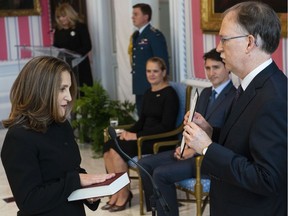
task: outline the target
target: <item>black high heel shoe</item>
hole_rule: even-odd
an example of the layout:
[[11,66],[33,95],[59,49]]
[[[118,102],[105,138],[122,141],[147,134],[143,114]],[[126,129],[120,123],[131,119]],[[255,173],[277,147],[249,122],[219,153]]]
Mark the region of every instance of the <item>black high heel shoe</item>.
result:
[[100,208],[103,210],[107,210],[111,209],[114,205],[115,204],[109,204],[109,200],[108,203],[107,201],[105,205]]
[[131,201],[133,197],[133,195],[131,191],[129,191],[129,194],[127,199],[123,205],[121,206],[114,205],[108,210],[111,212],[115,212],[125,210],[126,208],[127,203],[129,203],[129,207],[131,207]]

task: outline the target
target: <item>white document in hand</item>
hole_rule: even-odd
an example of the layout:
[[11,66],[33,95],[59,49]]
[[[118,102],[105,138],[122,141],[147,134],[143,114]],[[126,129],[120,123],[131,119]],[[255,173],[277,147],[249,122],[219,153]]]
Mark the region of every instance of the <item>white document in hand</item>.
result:
[[116,193],[117,192],[125,186],[130,183],[130,180],[126,172],[124,173],[116,173],[116,174],[113,178],[109,179],[104,182],[100,183],[98,183],[73,191],[68,198],[68,201],[80,200],[89,198],[109,196]]
[[[188,122],[191,122],[193,118],[195,111],[199,96],[198,90],[197,88],[193,97],[191,97],[190,107],[190,111],[188,119]],[[184,152],[185,146],[186,146],[184,137],[182,137],[181,146],[180,145],[181,158]]]

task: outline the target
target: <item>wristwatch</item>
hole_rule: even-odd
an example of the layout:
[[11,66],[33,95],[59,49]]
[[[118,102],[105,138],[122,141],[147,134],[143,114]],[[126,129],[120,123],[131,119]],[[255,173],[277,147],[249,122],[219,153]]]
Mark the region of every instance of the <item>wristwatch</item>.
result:
[[202,155],[204,156],[205,155],[208,148],[208,146],[206,147],[204,147],[202,151]]

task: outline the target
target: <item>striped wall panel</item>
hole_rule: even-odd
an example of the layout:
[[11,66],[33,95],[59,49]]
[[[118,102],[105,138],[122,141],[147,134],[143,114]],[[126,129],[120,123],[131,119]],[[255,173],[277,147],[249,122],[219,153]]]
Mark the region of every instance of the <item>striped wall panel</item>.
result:
[[8,17],[0,17],[0,61],[13,61],[18,59],[18,55],[20,59],[23,59],[31,57],[29,53],[23,51],[18,54],[17,49],[14,45],[34,45],[49,46],[51,43],[50,31],[49,4],[49,0],[40,0],[41,7],[42,11],[41,16],[30,16]]
[[[203,67],[203,60],[202,57],[203,53],[208,51],[217,46],[219,41],[219,37],[215,35],[211,34],[203,34],[200,25],[200,0],[190,0],[191,14],[191,18],[190,22],[192,26],[192,36],[191,40],[192,48],[191,53],[192,51],[192,58],[191,62],[193,62],[191,71],[193,72],[190,76],[188,73],[188,77],[197,78],[205,78],[205,75]],[[273,59],[281,70],[288,76],[288,42],[287,37],[281,39],[280,43],[278,48],[272,56]]]
[[[17,17],[0,17],[0,61],[12,61],[17,60],[18,56],[15,45],[20,44],[35,45],[50,46],[52,40],[50,32],[51,27],[49,15],[49,0],[40,0],[42,11],[41,16]],[[191,33],[191,60],[192,64],[191,73],[193,74],[188,74],[188,77],[205,78],[203,67],[203,62],[202,57],[203,53],[208,51],[217,45],[219,39],[217,36],[208,34],[203,34],[200,27],[200,0],[191,0],[189,14],[190,12]],[[273,58],[284,73],[288,76],[288,43],[287,38],[282,38],[278,50],[273,54]],[[18,54],[21,59],[29,58],[30,54],[28,53],[22,52]]]

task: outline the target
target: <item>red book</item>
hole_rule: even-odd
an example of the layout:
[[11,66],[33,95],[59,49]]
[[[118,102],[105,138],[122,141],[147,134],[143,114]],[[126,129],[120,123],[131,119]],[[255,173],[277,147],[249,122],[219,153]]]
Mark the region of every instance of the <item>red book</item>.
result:
[[107,180],[101,183],[98,183],[78,189],[72,192],[68,198],[68,201],[80,200],[90,198],[97,197],[101,197],[113,195],[125,186],[130,183],[130,180],[126,172],[124,173],[125,172],[121,173],[116,173],[116,175],[110,179]]

